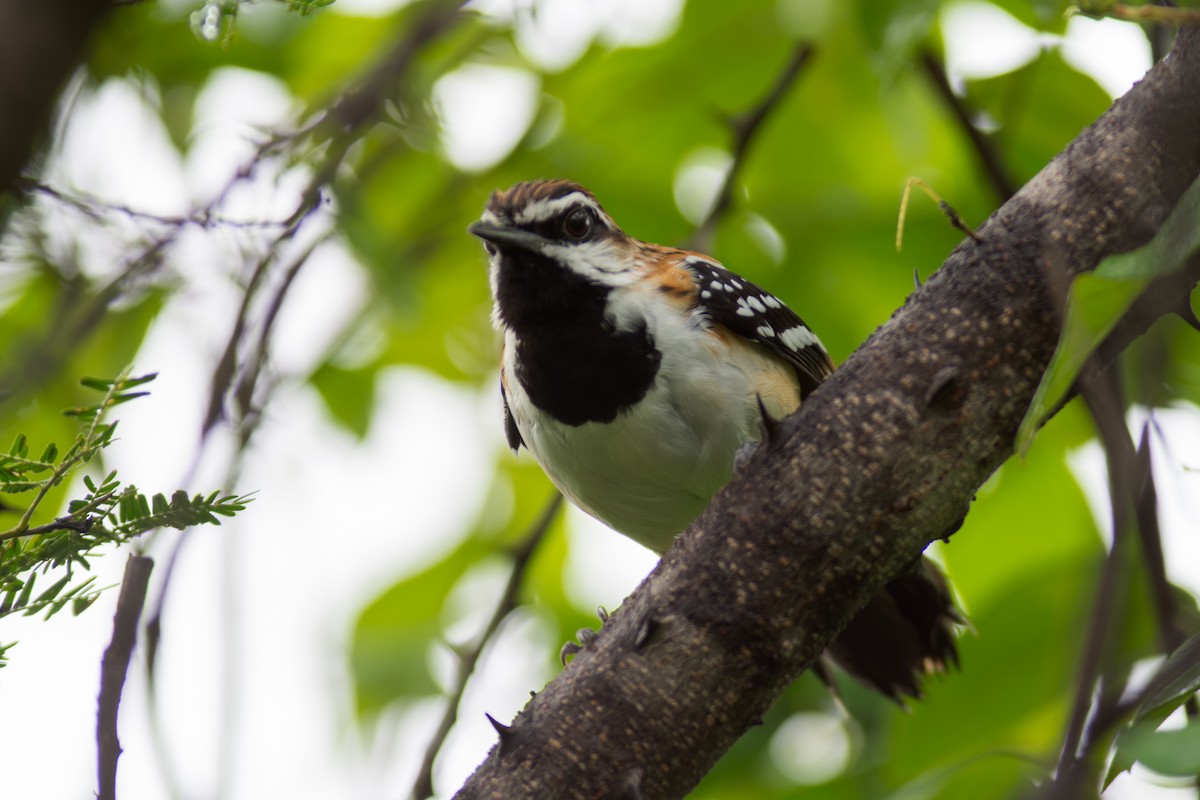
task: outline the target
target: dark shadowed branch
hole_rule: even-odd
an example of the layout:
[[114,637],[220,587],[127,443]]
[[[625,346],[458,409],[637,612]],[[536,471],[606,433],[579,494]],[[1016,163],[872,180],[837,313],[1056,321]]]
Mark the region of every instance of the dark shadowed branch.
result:
[[1110,512],[1113,538],[1099,575],[1079,660],[1074,699],[1061,750],[1054,787],[1048,790],[1048,795],[1063,798],[1082,796],[1087,786],[1096,784],[1107,750],[1094,747],[1102,731],[1092,724],[1085,739],[1085,726],[1089,720],[1112,720],[1122,686],[1113,680],[1113,637],[1128,599],[1129,579],[1133,566],[1130,546],[1134,538],[1137,465],[1137,456],[1124,419],[1124,403],[1116,364],[1105,370],[1090,369],[1080,380],[1082,396],[1089,410],[1105,452],[1109,479]]
[[713,237],[720,222],[731,206],[734,192],[740,178],[741,171],[757,135],[765,123],[786,97],[812,56],[815,47],[810,43],[805,42],[797,45],[768,92],[757,105],[730,120],[733,138],[731,163],[709,213],[685,243],[685,247],[700,251],[707,251],[711,246]]
[[921,64],[938,94],[950,111],[967,138],[993,191],[1000,202],[1008,200],[1016,191],[1017,185],[1010,175],[992,139],[978,127],[964,98],[955,93],[948,80],[943,64],[933,52],[927,48],[921,50],[919,56]]
[[[1146,244],[1199,172],[1200,31],[1183,31],[1174,51],[978,229],[980,241],[963,241],[936,273],[761,446],[583,652],[500,733],[500,742],[462,789],[458,797],[604,797],[678,798],[684,796],[873,595],[964,514],[976,490],[1012,453],[1014,438],[1059,339],[1061,310],[1053,280],[1091,270],[1106,256]],[[1162,315],[1177,310],[1200,276],[1200,264],[1156,281],[1099,352],[1109,359]]]
[[115,800],[117,764],[121,751],[118,735],[118,723],[120,702],[129,664],[137,638],[137,630],[154,561],[148,557],[134,554],[128,558],[115,613],[112,638],[102,660],[97,722],[99,800]]
[[108,10],[105,3],[92,0],[43,0],[35,3],[11,2],[0,3],[0,117],[5,121],[0,127],[0,196],[12,189],[18,177],[48,130],[50,118],[60,90],[84,58],[88,41]]

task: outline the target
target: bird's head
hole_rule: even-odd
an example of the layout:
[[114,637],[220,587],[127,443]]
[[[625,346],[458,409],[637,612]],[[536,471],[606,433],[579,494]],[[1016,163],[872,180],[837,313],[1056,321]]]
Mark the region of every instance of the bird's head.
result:
[[603,307],[608,291],[638,279],[641,245],[624,233],[585,187],[565,180],[545,180],[519,183],[509,189],[492,193],[481,219],[469,227],[469,232],[483,240],[490,257],[490,281],[495,304],[494,318],[498,325],[509,327],[556,321],[590,307]]

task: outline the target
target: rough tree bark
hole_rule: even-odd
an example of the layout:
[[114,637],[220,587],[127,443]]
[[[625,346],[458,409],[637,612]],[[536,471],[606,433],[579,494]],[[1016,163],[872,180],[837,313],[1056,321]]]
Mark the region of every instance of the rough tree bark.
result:
[[[963,241],[934,276],[777,430],[611,619],[596,639],[500,733],[500,741],[460,792],[459,798],[676,798],[684,796],[736,739],[749,729],[868,599],[962,517],[976,490],[1012,453],[1014,435],[1059,338],[1058,302],[1065,279],[1149,240],[1200,169],[1200,34],[1186,30],[1172,53],[982,226],[980,242]],[[1109,348],[1119,349],[1164,312],[1182,306],[1200,274],[1195,258],[1189,272],[1162,283]]]

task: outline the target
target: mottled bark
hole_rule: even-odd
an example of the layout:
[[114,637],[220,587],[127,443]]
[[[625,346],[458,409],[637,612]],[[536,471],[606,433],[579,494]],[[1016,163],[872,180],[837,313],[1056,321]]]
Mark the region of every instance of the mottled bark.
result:
[[[1068,276],[1094,268],[1102,258],[1147,242],[1200,170],[1200,34],[1188,31],[1172,54],[978,229],[982,241],[965,240],[931,279],[780,427],[604,627],[596,642],[526,706],[458,796],[462,798],[677,798],[685,795],[739,736],[749,729],[868,599],[962,517],[978,487],[1011,455],[1015,434],[1059,336],[1059,303]],[[1162,280],[1104,350],[1111,356],[1169,309],[1183,305],[1200,272],[1194,259],[1190,273]]]

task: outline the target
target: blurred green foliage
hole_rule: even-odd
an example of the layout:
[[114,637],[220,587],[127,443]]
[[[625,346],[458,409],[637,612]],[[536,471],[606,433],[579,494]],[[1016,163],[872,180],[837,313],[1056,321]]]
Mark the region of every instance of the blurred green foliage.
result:
[[[420,48],[405,79],[357,138],[329,187],[339,230],[368,275],[372,291],[342,336],[307,377],[337,422],[358,437],[368,436],[378,376],[393,365],[413,365],[494,393],[499,345],[491,328],[484,254],[465,231],[493,189],[536,177],[568,177],[589,186],[626,231],[653,242],[681,243],[695,227],[675,202],[682,169],[702,154],[729,152],[731,120],[763,97],[801,39],[815,43],[816,55],[757,136],[710,252],[789,302],[818,331],[837,362],[843,360],[905,301],[916,273],[928,277],[961,238],[933,204],[917,199],[909,210],[903,254],[893,248],[898,201],[907,177],[920,176],[975,226],[1004,201],[982,172],[974,149],[919,58],[924,51],[940,59],[939,0],[693,2],[685,4],[677,29],[657,43],[626,48],[596,40],[571,64],[546,70],[531,60],[508,23],[474,14]],[[847,767],[833,779],[808,787],[786,778],[765,754],[778,728],[794,713],[830,705],[810,676],[798,681],[760,727],[741,740],[695,792],[695,798],[1004,797],[1053,765],[1072,700],[1078,651],[1104,546],[1065,458],[1092,435],[1086,415],[1070,406],[1038,433],[1025,459],[1008,463],[982,490],[962,531],[938,550],[973,622],[961,642],[963,670],[933,684],[910,714],[852,685],[844,686],[857,730]],[[233,66],[273,76],[314,114],[364,76],[428,4],[415,2],[383,17],[357,17],[312,0],[296,15],[281,4],[134,4],[113,15],[90,55],[86,91],[106,80],[128,78],[154,86],[165,128],[181,152],[193,146],[195,100],[216,72]],[[0,311],[0,341],[13,344],[0,353],[0,409],[38,441],[63,440],[66,422],[42,411],[78,402],[64,375],[108,372],[132,359],[173,282],[144,280],[107,314],[84,314],[103,289],[100,282],[35,251],[19,265]],[[524,454],[514,461],[496,438],[496,478],[476,524],[436,558],[386,589],[359,617],[349,655],[364,717],[443,692],[429,658],[452,619],[445,601],[462,582],[502,561],[546,502],[550,486]],[[1049,45],[1024,67],[961,86],[966,106],[987,122],[1002,165],[1017,186],[1026,181],[1110,104],[1106,93]],[[539,85],[530,128],[500,162],[471,172],[453,164],[440,141],[433,86],[465,64],[522,70]],[[1129,359],[1130,386],[1142,402],[1200,401],[1200,345],[1183,325],[1163,325],[1146,340],[1163,357]],[[541,545],[521,592],[553,638],[566,641],[595,618],[569,601],[563,574],[568,544],[558,525]],[[994,4],[1040,32],[1061,34],[1066,26],[1058,0],[997,0]],[[1129,662],[1148,654],[1155,627],[1144,596],[1130,596],[1121,656]],[[290,153],[296,164],[319,158],[326,142],[301,138]],[[49,317],[75,322],[70,344],[43,334]],[[1140,738],[1134,748],[1170,762],[1169,743]],[[519,26],[536,25],[537,2],[518,5]],[[195,15],[212,13],[213,37]]]

